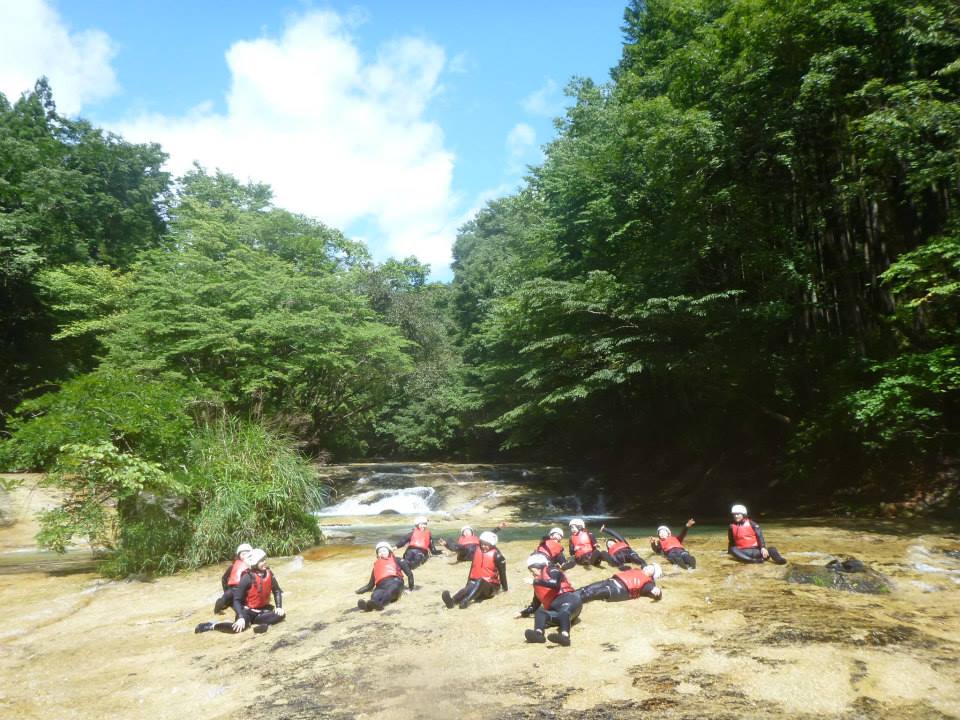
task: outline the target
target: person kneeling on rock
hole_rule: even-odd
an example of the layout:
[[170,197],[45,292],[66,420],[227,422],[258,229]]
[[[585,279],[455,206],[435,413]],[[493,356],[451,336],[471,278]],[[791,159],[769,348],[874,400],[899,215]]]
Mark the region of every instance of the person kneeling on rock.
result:
[[569,582],[561,569],[550,563],[546,556],[536,553],[527,558],[527,566],[533,576],[534,595],[530,605],[519,613],[518,617],[528,617],[534,614],[534,628],[525,630],[525,638],[528,643],[542,643],[546,642],[545,629],[549,626],[559,627],[559,633],[550,635],[549,639],[563,646],[571,645],[570,630],[573,622],[580,614],[583,604],[580,596]]
[[673,564],[683,569],[696,569],[696,560],[686,549],[682,544],[688,531],[695,523],[694,519],[690,517],[678,536],[672,535],[669,526],[662,525],[657,528],[657,537],[650,539],[651,547],[655,553],[664,555]]
[[619,602],[638,598],[642,596],[650,597],[654,601],[662,600],[662,590],[656,584],[656,580],[662,576],[662,567],[656,563],[646,564],[643,568],[633,568],[622,570],[609,579],[589,584],[577,590],[584,604],[598,599],[610,602]]
[[458,602],[460,609],[466,609],[471,601],[480,601],[490,598],[502,587],[504,592],[508,591],[505,559],[497,547],[498,538],[495,533],[487,531],[479,535],[479,545],[472,558],[467,584],[453,596],[446,590],[442,592],[442,600],[449,610]]
[[242,543],[237,548],[234,560],[224,573],[221,580],[223,595],[215,601],[214,614],[222,614],[227,607],[232,607],[234,591],[239,583],[242,573],[248,569],[247,559],[249,552],[253,550],[252,546],[246,543]]
[[[266,563],[266,553],[261,549],[255,549],[249,552],[247,559],[250,568],[243,572],[233,595],[233,607],[236,617],[235,622],[208,622],[197,625],[195,629],[196,634],[211,630],[238,633],[252,625],[255,633],[266,632],[269,625],[280,623],[285,619],[285,612],[282,606],[282,590],[276,578]],[[274,605],[268,604],[272,595]]]
[[428,522],[425,516],[415,518],[413,530],[396,544],[398,549],[410,544],[402,558],[409,564],[411,569],[415,569],[427,561],[429,554],[440,555],[441,551],[436,548],[430,531],[427,527]]
[[370,600],[359,599],[357,605],[363,611],[382,610],[386,605],[396,601],[402,593],[403,587],[403,574],[407,577],[410,591],[414,590],[414,579],[411,567],[404,559],[396,559],[388,542],[379,542],[375,547],[376,557],[368,584],[356,590],[356,594],[363,594],[373,590]]
[[767,546],[759,525],[749,518],[745,506],[741,504],[732,505],[731,512],[734,519],[728,529],[728,553],[741,562],[750,563],[761,563],[767,560],[772,560],[778,564],[786,564],[787,560],[780,555],[776,548]]

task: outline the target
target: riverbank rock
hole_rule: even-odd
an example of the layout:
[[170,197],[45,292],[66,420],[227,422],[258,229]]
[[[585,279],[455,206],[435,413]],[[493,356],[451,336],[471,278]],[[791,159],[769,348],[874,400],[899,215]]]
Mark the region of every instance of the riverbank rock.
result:
[[851,592],[870,594],[883,594],[891,592],[890,580],[855,558],[847,558],[843,560],[832,560],[824,566],[804,565],[793,565],[787,573],[786,582],[798,584],[810,584],[823,587]]

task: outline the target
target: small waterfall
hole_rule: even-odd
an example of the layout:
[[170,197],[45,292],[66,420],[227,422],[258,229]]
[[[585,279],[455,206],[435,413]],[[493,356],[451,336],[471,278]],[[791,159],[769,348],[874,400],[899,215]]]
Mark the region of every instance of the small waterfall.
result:
[[433,507],[436,491],[433,487],[415,486],[389,490],[370,490],[349,497],[337,504],[314,513],[319,517],[377,515],[394,513],[402,515],[411,515],[428,514],[434,511]]

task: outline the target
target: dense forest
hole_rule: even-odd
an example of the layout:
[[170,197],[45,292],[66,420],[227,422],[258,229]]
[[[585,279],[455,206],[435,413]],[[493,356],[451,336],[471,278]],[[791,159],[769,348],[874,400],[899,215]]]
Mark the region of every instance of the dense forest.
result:
[[198,167],[178,179],[165,174],[162,147],[135,144],[59,113],[46,80],[14,102],[0,95],[0,431],[0,467],[45,470],[67,499],[43,517],[42,543],[60,549],[79,534],[110,550],[111,572],[165,571],[216,560],[253,532],[280,553],[316,540],[316,522],[304,509],[323,501],[309,461],[369,457],[545,460],[604,469],[612,485],[638,496],[713,497],[720,487],[818,508],[867,508],[885,500],[955,508],[960,469],[960,12],[955,0],[633,0],[624,13],[622,58],[605,85],[574,79],[555,138],[515,194],[489,203],[458,235],[452,283],[429,282],[430,269],[413,259],[374,262],[366,248],[321,222],[277,208],[269,187]]

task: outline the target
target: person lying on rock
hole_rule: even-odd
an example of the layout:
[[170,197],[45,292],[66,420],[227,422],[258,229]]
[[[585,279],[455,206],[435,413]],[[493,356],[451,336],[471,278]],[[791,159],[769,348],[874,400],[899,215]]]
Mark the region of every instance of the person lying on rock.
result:
[[396,601],[401,596],[403,589],[403,575],[407,576],[409,590],[414,590],[414,579],[411,567],[405,560],[396,558],[389,543],[384,541],[376,544],[375,549],[376,557],[369,581],[366,585],[356,590],[356,594],[364,594],[373,590],[370,600],[360,599],[357,604],[360,609],[365,611],[382,610],[386,605]]
[[582,599],[567,579],[561,568],[549,562],[546,556],[536,553],[527,558],[527,566],[533,578],[534,594],[530,605],[516,616],[525,618],[534,615],[534,628],[525,630],[525,638],[528,643],[546,643],[545,629],[549,626],[557,626],[560,632],[549,636],[550,640],[564,646],[571,646],[570,632],[573,621],[579,616],[583,605]]
[[431,532],[427,527],[428,523],[426,516],[420,516],[415,518],[413,530],[398,542],[396,546],[398,549],[409,545],[402,558],[410,565],[411,569],[415,569],[427,561],[429,554],[436,555],[442,554],[440,550],[436,548]]
[[221,580],[223,594],[215,601],[214,614],[222,614],[226,608],[232,606],[234,590],[239,583],[242,573],[248,569],[247,559],[249,552],[253,549],[250,544],[242,543],[237,547],[234,560],[224,573]]
[[[255,633],[266,632],[269,625],[280,623],[285,619],[285,611],[282,607],[282,590],[276,578],[266,563],[266,553],[261,549],[253,549],[247,556],[249,568],[241,574],[240,580],[234,591],[232,603],[236,618],[234,622],[208,622],[198,624],[195,629],[196,634],[211,630],[238,633],[252,626]],[[271,595],[274,601],[273,606],[269,602]]]
[[691,518],[686,523],[678,536],[674,536],[668,526],[662,525],[657,528],[657,537],[650,538],[651,547],[655,553],[664,555],[668,561],[682,569],[696,569],[696,560],[686,549],[682,544],[689,529],[695,524],[695,520]]
[[734,504],[731,509],[733,520],[728,529],[728,553],[733,556],[736,560],[747,563],[760,563],[770,560],[778,564],[786,564],[787,560],[782,557],[775,547],[767,546],[759,525],[747,516],[747,510],[743,504]]
[[562,566],[567,563],[562,544],[562,540],[564,535],[561,527],[555,527],[550,530],[548,534],[542,537],[541,541],[535,552],[545,555],[551,563]]
[[[457,541],[453,542],[441,538],[438,542],[448,550],[455,553],[456,557],[454,563],[473,560],[474,553],[480,542],[480,540],[475,531],[471,526],[464,526],[461,530]],[[507,526],[505,522],[501,522],[494,531],[502,529]]]
[[606,550],[600,552],[601,559],[613,566],[622,570],[626,569],[628,563],[633,563],[643,567],[647,564],[629,544],[624,537],[617,532],[601,525],[600,531],[610,536],[606,543]]
[[662,600],[662,589],[655,583],[662,575],[662,567],[657,563],[650,563],[641,568],[628,568],[615,573],[613,577],[606,580],[595,582],[581,588],[578,591],[583,603],[599,600],[611,602],[619,602],[638,598],[642,596],[650,597],[654,601]]
[[479,535],[479,544],[473,555],[466,585],[453,596],[445,589],[440,596],[448,609],[459,603],[460,609],[466,609],[472,601],[480,602],[493,596],[502,588],[504,592],[508,592],[505,558],[497,547],[498,538],[495,533],[488,531]]
[[571,557],[562,567],[564,571],[578,564],[588,568],[598,566],[601,561],[601,552],[598,548],[594,535],[587,531],[583,520],[575,518],[570,521],[569,526],[571,534],[569,545]]

